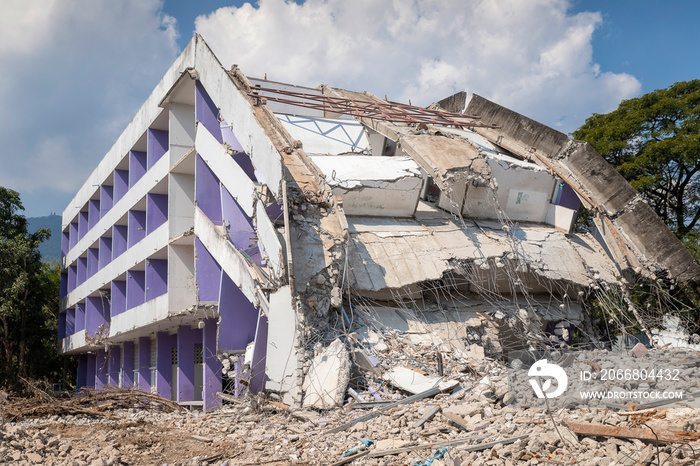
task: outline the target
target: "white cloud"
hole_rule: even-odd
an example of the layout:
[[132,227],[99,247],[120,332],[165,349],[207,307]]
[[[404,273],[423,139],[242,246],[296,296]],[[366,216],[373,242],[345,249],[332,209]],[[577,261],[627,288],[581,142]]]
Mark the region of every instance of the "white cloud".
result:
[[354,90],[366,90],[379,96],[425,106],[462,89],[474,92],[564,131],[574,131],[591,113],[611,111],[621,100],[639,94],[641,83],[631,75],[602,72],[592,59],[592,34],[602,21],[600,13],[570,14],[568,0],[398,0],[377,2],[373,0],[308,0],[301,5],[283,0],[260,0],[256,6],[226,7],[196,19],[196,27],[226,67],[236,62],[248,76],[261,77],[266,73],[269,79],[314,86],[323,83]]
[[0,78],[0,106],[5,116],[0,131],[3,149],[0,153],[0,185],[19,191],[29,215],[43,215],[51,211],[61,211],[130,120],[177,55],[175,19],[161,13],[162,0],[117,1],[109,0],[84,0],[32,2],[21,0],[6,0],[3,4],[0,20],[0,62],[4,65]]

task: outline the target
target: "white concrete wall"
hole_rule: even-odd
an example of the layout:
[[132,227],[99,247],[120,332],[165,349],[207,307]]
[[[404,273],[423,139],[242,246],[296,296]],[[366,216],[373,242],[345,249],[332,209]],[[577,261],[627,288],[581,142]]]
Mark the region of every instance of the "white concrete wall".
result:
[[59,354],[62,354],[74,351],[82,348],[86,346],[86,341],[87,331],[83,330],[78,332],[71,335],[67,336],[58,342],[58,350]]
[[194,245],[183,245],[171,244],[168,253],[168,303],[167,307],[172,310],[182,310],[196,305],[197,301],[197,297],[195,279],[195,270],[194,249]]
[[169,123],[170,167],[178,161],[187,153],[194,144],[195,132],[195,106],[178,103],[169,103]]
[[549,204],[548,212],[546,219],[546,223],[568,234],[573,230],[577,213],[577,211],[566,207],[553,204]]
[[110,325],[109,337],[114,337],[122,333],[145,327],[168,318],[168,295],[166,294],[157,297],[142,304],[126,311],[112,318]]
[[292,292],[290,286],[285,286],[270,295],[270,308],[268,316],[268,338],[266,362],[266,374],[269,379],[266,383],[266,389],[284,392],[289,399],[284,402],[293,402],[295,397],[299,396],[302,373],[302,363],[297,352],[299,337],[297,333],[298,328],[296,311],[293,306]]
[[168,221],[171,239],[191,229],[194,225],[195,187],[195,180],[194,175],[183,174],[179,173],[171,173],[169,177],[168,197]]
[[281,278],[284,272],[284,254],[279,236],[272,222],[266,212],[263,202],[258,199],[256,206],[256,214],[254,218],[254,226],[259,239],[262,244],[270,266],[277,278]]

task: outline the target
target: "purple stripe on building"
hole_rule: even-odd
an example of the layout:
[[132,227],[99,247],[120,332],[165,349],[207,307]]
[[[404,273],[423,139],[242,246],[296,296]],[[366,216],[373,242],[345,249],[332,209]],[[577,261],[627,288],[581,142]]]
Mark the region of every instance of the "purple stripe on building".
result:
[[79,241],[78,224],[77,222],[71,222],[69,228],[69,250],[73,248],[78,242]]
[[581,206],[581,202],[578,196],[574,190],[570,186],[564,182],[560,183],[564,186],[561,186],[557,201],[557,205],[559,205],[574,210],[578,211]]
[[201,336],[194,330],[187,326],[179,326],[177,334],[177,391],[176,402],[194,401],[194,383],[195,379],[194,358],[194,346],[198,336],[201,342]]
[[129,170],[114,170],[114,177],[113,199],[114,205],[128,192],[129,186]]
[[100,217],[100,199],[90,199],[88,206],[88,230],[92,229],[99,221]]
[[167,399],[171,400],[172,359],[172,350],[176,343],[177,335],[172,336],[165,332],[158,332],[156,336],[156,392],[161,396]]
[[78,226],[78,236],[79,240],[82,239],[89,229],[88,215],[88,211],[82,211],[79,213]]
[[146,236],[146,211],[136,210],[128,210],[128,247],[130,248],[136,244]]
[[220,316],[218,338],[218,349],[225,351],[245,350],[247,345],[253,341],[257,325],[259,311],[247,299],[243,293],[224,271],[222,275],[221,286],[219,301],[219,310]]
[[61,312],[58,316],[58,337],[59,341],[66,337],[67,336],[66,331],[66,314],[65,312]]
[[85,330],[86,326],[86,303],[77,303],[75,306],[75,333]]
[[77,279],[76,286],[79,286],[84,283],[87,278],[87,257],[79,257],[77,261]]
[[148,169],[152,168],[159,159],[168,151],[169,145],[169,138],[168,131],[153,129],[149,128],[147,132],[147,167]]
[[218,178],[199,155],[197,153],[196,162],[195,191],[195,200],[196,204],[202,211],[215,225],[222,225],[221,212],[221,205],[220,182]]
[[100,186],[100,214],[102,218],[113,206],[114,201],[113,196],[113,186],[105,185]]
[[99,248],[88,248],[87,257],[87,278],[91,277],[98,271],[99,267]]
[[82,388],[87,386],[88,376],[88,353],[83,353],[79,355],[77,372],[76,381],[76,385],[78,389]]
[[95,389],[101,389],[105,387],[107,383],[108,379],[107,375],[108,367],[107,353],[103,349],[99,349],[96,354],[95,369]]
[[204,367],[203,380],[203,391],[202,398],[204,411],[210,411],[221,407],[221,401],[215,394],[222,390],[222,366],[217,356],[217,344],[216,340],[217,332],[217,324],[216,319],[206,319],[203,331],[203,363]]
[[219,143],[223,143],[223,141],[220,127],[219,110],[204,88],[200,81],[196,81],[196,95],[195,99],[196,121],[202,123],[207,130],[216,138]]
[[151,373],[150,368],[151,346],[151,342],[150,337],[140,337],[138,343],[138,368],[136,384],[137,388],[150,393],[151,387]]
[[118,345],[114,345],[109,348],[109,353],[108,384],[114,386],[119,386],[119,375],[121,367],[121,349]]
[[89,336],[93,337],[99,331],[101,326],[106,332],[106,325],[110,320],[110,300],[105,296],[93,296],[86,299],[86,329]]
[[75,333],[75,308],[71,307],[66,310],[66,336],[69,336]]
[[148,194],[147,197],[146,220],[146,233],[147,235],[154,231],[167,220],[168,210],[168,196],[163,194]]
[[134,342],[128,341],[123,343],[122,381],[121,386],[123,388],[130,388],[134,386],[134,354],[135,348]]
[[136,183],[144,176],[147,170],[147,152],[135,151],[129,151],[129,188],[133,188]]
[[62,257],[65,257],[69,251],[71,246],[70,245],[70,231],[63,231],[62,234],[61,245],[61,249]]
[[86,386],[86,387],[90,388],[94,388],[95,386],[97,367],[97,359],[96,355],[92,353],[88,353],[87,356]]
[[60,275],[60,287],[59,298],[61,299],[65,297],[67,295],[68,291],[68,273],[63,271]]
[[145,272],[142,271],[131,270],[127,272],[127,297],[126,302],[127,306],[127,310],[139,306],[145,302]]
[[126,281],[122,280],[115,280],[111,282],[111,318],[126,311],[127,307],[126,300],[126,287],[127,289]]
[[100,270],[110,263],[112,259],[112,237],[101,237],[99,241],[99,253],[98,268]]
[[167,280],[168,264],[167,260],[155,259],[150,259],[146,261],[145,280],[146,292],[146,301],[150,300],[167,293]]
[[266,366],[266,357],[268,326],[268,318],[260,311],[258,318],[251,368],[250,391],[255,393],[263,390],[267,379],[265,374]]
[[221,272],[221,267],[198,238],[195,238],[195,277],[198,293],[198,297],[199,301],[218,301],[219,295],[219,288]]
[[227,189],[222,186],[221,189],[222,211],[222,219],[229,233],[229,239],[237,249],[246,252],[258,265],[262,265],[262,257],[257,242],[257,236],[253,224],[253,220],[242,210],[240,206]]
[[114,260],[126,251],[128,247],[127,237],[128,237],[128,225],[114,225],[112,229],[112,259]]
[[68,275],[67,292],[69,293],[73,291],[76,287],[77,285],[77,266],[75,265],[71,265],[68,269]]

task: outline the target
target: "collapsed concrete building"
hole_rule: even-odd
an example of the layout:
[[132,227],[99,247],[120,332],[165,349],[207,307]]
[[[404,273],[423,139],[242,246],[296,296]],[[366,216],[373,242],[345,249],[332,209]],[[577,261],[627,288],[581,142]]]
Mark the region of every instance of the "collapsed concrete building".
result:
[[[353,343],[369,342],[380,351],[385,330],[407,331],[415,343],[477,357],[502,355],[506,349],[526,348],[538,342],[570,341],[572,332],[587,325],[583,302],[591,289],[618,285],[628,273],[655,275],[662,269],[672,280],[700,279],[700,268],[683,246],[630,186],[591,147],[477,96],[456,95],[425,109],[387,102],[371,95],[322,86],[314,89],[246,77],[238,67],[224,68],[199,35],[194,37],[67,207],[63,219],[59,352],[79,355],[78,385],[98,388],[110,384],[153,391],[178,402],[213,409],[222,401],[215,395],[223,389],[237,395],[265,390],[296,406],[329,407],[343,400],[352,361],[373,371],[372,354],[353,351]],[[585,233],[573,230],[581,204],[593,212],[595,226]]]

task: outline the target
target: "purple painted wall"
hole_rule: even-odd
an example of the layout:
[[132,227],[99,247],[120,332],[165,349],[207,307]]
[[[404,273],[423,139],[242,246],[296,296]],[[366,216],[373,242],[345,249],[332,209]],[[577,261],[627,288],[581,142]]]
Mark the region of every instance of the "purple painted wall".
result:
[[113,195],[113,186],[105,185],[100,186],[100,214],[102,218],[112,207],[114,202]]
[[119,374],[121,367],[121,348],[118,346],[111,346],[109,349],[109,359],[108,380],[108,384],[114,386],[119,386]]
[[99,241],[99,253],[98,268],[100,270],[110,263],[112,259],[112,237],[101,237]]
[[122,280],[115,280],[111,282],[111,318],[126,311],[127,307],[126,300],[126,290],[127,288],[126,281]]
[[91,277],[98,271],[99,267],[99,248],[88,248],[87,257],[87,278]]
[[195,238],[195,253],[196,257],[195,264],[195,276],[198,292],[198,301],[218,301],[219,295],[219,288],[221,272],[221,268],[198,238]]
[[197,153],[196,163],[195,186],[195,200],[196,204],[202,211],[215,225],[222,225],[221,212],[221,205],[220,182],[218,178],[211,170],[201,157]]
[[150,337],[139,337],[138,358],[138,370],[136,384],[138,389],[148,392],[150,392],[151,386],[150,358],[151,350],[151,342]]
[[[244,153],[244,149],[228,124],[224,120],[219,124],[222,126],[221,129],[223,143],[228,144],[235,153]],[[250,165],[252,166],[252,162]]]
[[82,388],[87,386],[87,380],[88,358],[88,353],[83,353],[79,355],[76,383],[78,389]]
[[176,343],[177,339],[177,335],[172,336],[165,332],[158,332],[156,336],[157,351],[156,354],[156,392],[161,396],[169,400],[171,399],[172,360],[172,349]]
[[94,297],[88,297],[86,300],[86,329],[89,336],[93,337],[100,327],[110,321],[110,300],[105,297],[98,296]]
[[77,261],[77,279],[76,286],[80,286],[87,278],[87,257],[79,257]]
[[[244,152],[243,148],[230,127],[222,127],[221,130],[223,142],[229,144],[235,153],[231,156],[238,164],[252,181],[257,181],[255,173],[255,169],[249,156]],[[222,126],[227,126],[225,122],[221,122]]]
[[128,225],[114,225],[112,229],[112,259],[114,260],[126,251],[128,247],[127,239],[128,233]]
[[202,398],[204,411],[210,411],[221,407],[221,401],[216,395],[217,392],[222,390],[222,367],[221,363],[217,357],[217,346],[216,342],[217,328],[217,324],[216,319],[206,319],[203,331],[203,366],[204,370],[203,379],[203,389]]
[[134,210],[128,210],[128,247],[131,247],[145,237],[146,233],[146,211]]
[[60,312],[58,318],[58,339],[61,340],[67,336],[66,331],[66,313],[64,312]]
[[75,333],[75,308],[71,307],[66,310],[66,321],[65,328],[66,336],[69,336]]
[[557,205],[565,207],[578,211],[581,205],[581,202],[576,193],[569,185],[564,182],[561,182],[562,185],[560,189],[557,201]]
[[251,363],[251,372],[250,391],[254,393],[264,390],[266,379],[265,369],[266,365],[267,334],[268,335],[268,318],[260,311],[258,319],[253,356]]
[[122,381],[121,388],[130,388],[134,386],[134,353],[135,347],[134,342],[128,341],[123,343],[123,350],[122,377]]
[[90,388],[95,388],[96,372],[96,359],[97,359],[95,354],[87,354],[87,367],[86,386]]
[[196,81],[196,97],[195,101],[196,119],[197,122],[201,122],[208,131],[216,138],[219,143],[223,142],[220,126],[219,115],[219,111],[218,109],[204,88],[200,81]]
[[77,303],[75,306],[75,333],[82,331],[86,328],[86,303]]
[[169,145],[169,138],[168,131],[158,130],[149,128],[147,132],[147,168],[149,169],[154,166],[157,161],[168,151]]
[[88,211],[81,212],[79,213],[78,226],[78,239],[82,239],[87,232],[89,228],[88,217]]
[[108,368],[107,353],[103,349],[97,350],[95,365],[96,372],[95,375],[95,389],[101,389],[105,387],[107,383],[107,372]]
[[133,188],[133,187],[143,176],[147,170],[147,153],[139,151],[129,151],[129,188]]
[[259,311],[250,303],[242,292],[224,271],[222,275],[219,302],[219,308],[220,318],[218,330],[218,350],[228,351],[245,350],[247,345],[254,340]]
[[194,347],[196,340],[197,333],[189,327],[179,326],[177,334],[177,367],[177,402],[190,401],[194,401],[194,382],[195,378],[194,357]]
[[93,199],[89,201],[88,214],[88,230],[94,227],[98,222],[100,218],[100,199]]
[[67,295],[68,289],[68,273],[63,271],[60,275],[60,287],[59,298],[61,299]]
[[228,230],[230,240],[236,248],[245,252],[259,265],[262,265],[262,256],[258,247],[257,238],[253,224],[253,220],[242,210],[237,202],[226,188],[221,186],[222,212],[222,219]]
[[146,233],[147,235],[154,231],[166,221],[168,213],[168,196],[161,194],[148,194],[147,197],[146,222]]
[[70,231],[68,230],[63,232],[62,233],[61,249],[62,257],[65,257],[70,249]]
[[68,280],[67,289],[68,293],[72,292],[75,288],[77,285],[77,266],[75,265],[71,265],[68,269]]
[[144,303],[145,301],[145,271],[135,271],[131,270],[127,272],[127,300],[126,298],[127,310],[131,309]]
[[115,205],[128,191],[129,187],[129,170],[115,170],[114,173],[113,201]]
[[150,300],[167,293],[167,277],[168,265],[167,260],[155,259],[150,259],[146,261],[145,281],[146,291],[146,301]]
[[69,250],[73,248],[78,242],[79,241],[78,224],[77,222],[72,222],[74,223],[70,223],[69,232],[70,241],[69,244]]

